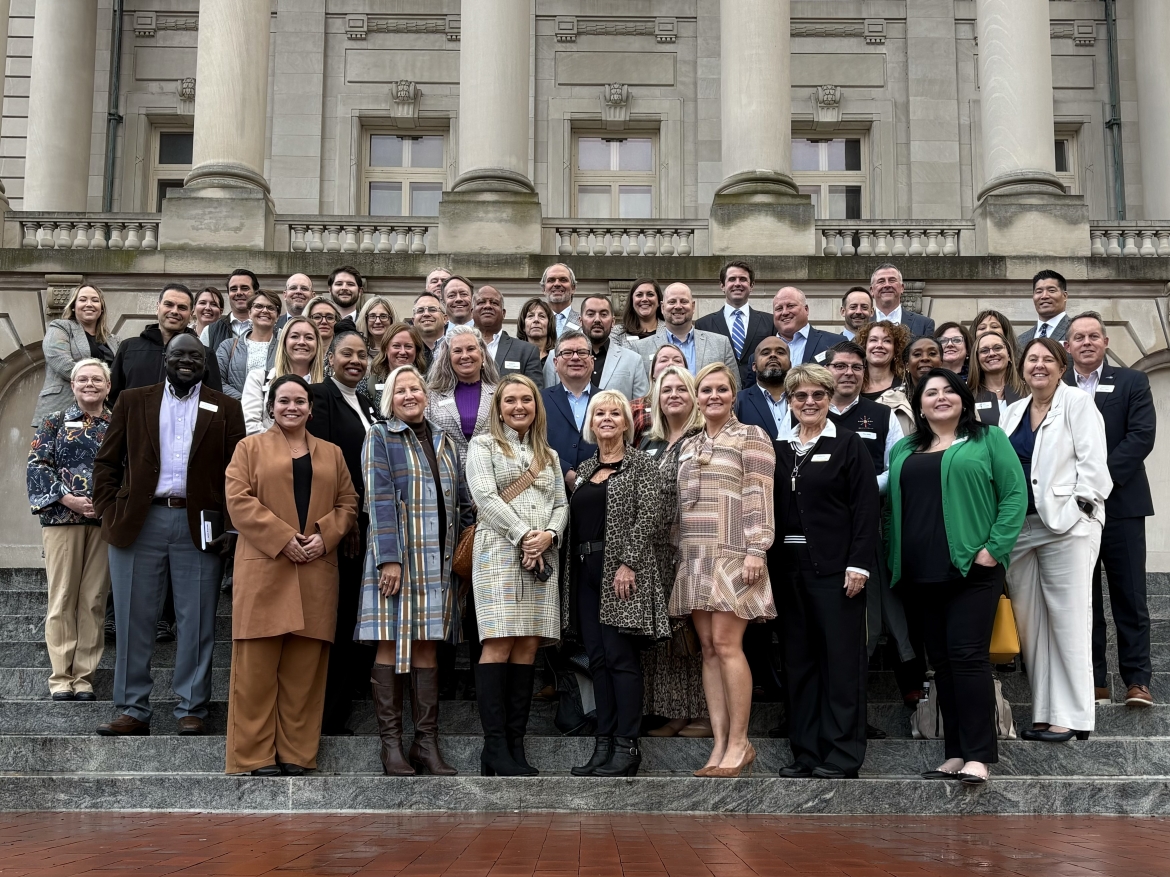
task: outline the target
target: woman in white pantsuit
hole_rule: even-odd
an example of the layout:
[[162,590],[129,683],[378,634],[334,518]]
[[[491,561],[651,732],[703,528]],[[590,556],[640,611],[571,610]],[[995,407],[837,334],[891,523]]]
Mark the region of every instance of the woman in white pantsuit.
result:
[[1062,381],[1068,363],[1065,351],[1051,338],[1035,338],[1026,345],[1021,355],[1023,377],[1031,394],[1008,407],[1000,422],[1020,458],[1028,487],[1028,514],[1012,555],[1007,580],[1032,693],[1034,726],[1020,734],[1024,739],[1055,742],[1087,738],[1096,721],[1091,653],[1091,581],[1105,517],[1104,502],[1111,489],[1104,423],[1091,395]]

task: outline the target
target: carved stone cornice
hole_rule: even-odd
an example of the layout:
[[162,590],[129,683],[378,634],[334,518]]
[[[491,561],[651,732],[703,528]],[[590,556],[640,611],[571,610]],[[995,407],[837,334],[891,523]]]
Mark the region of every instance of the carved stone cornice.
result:
[[614,36],[653,36],[658,43],[674,43],[677,39],[677,19],[670,17],[648,18],[587,18],[575,16],[557,16],[554,25],[554,36],[558,42],[567,43],[575,42],[579,35]]
[[137,37],[151,38],[155,36],[157,31],[198,31],[198,13],[162,13],[150,11],[133,13],[134,19],[134,30]]
[[399,15],[354,13],[345,15],[347,38],[351,40],[365,40],[370,33],[443,33],[449,41],[458,41],[460,37],[460,15]]

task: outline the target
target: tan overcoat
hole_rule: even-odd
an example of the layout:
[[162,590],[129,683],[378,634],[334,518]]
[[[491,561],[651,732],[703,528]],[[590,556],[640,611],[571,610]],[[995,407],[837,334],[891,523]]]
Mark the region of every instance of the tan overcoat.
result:
[[279,427],[274,426],[267,431],[241,440],[226,473],[226,501],[233,526],[239,531],[233,581],[233,639],[251,639],[292,634],[332,642],[335,630],[338,594],[337,546],[356,521],[358,499],[340,448],[329,442],[307,435],[313,475],[305,535],[321,534],[328,553],[309,564],[295,564],[280,552],[300,528],[294,496],[291,451]]

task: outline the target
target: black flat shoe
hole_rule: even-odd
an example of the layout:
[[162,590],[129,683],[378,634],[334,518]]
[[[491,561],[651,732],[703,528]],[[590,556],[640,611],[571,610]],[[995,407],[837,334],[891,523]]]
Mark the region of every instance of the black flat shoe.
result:
[[1031,734],[1025,738],[1032,741],[1055,743],[1062,743],[1071,741],[1074,737],[1079,740],[1087,740],[1090,732],[1084,731],[1069,730],[1065,732],[1055,732],[1048,730],[1032,730]]
[[936,769],[934,770],[924,771],[919,775],[924,779],[933,780],[960,779],[963,775],[959,772],[952,772]]
[[306,768],[292,763],[279,763],[278,766],[281,773],[288,776],[303,776],[306,772]]
[[85,691],[81,692],[75,692],[73,699],[77,701],[92,702],[97,700],[95,692],[90,691]]
[[846,772],[832,765],[825,764],[814,768],[811,773],[811,777],[826,779],[858,779],[858,772]]
[[263,777],[277,777],[281,776],[281,768],[274,764],[255,769],[250,772],[250,776]]
[[886,739],[888,736],[887,732],[871,724],[867,723],[866,728],[866,735],[867,739]]
[[780,768],[777,774],[783,778],[805,779],[813,776],[813,769],[799,763],[793,763],[793,764]]
[[976,774],[960,772],[956,775],[963,785],[975,787],[986,785],[989,778]]
[[62,691],[58,692],[51,693],[51,699],[54,701],[71,701],[75,700],[75,696],[73,692],[69,691]]

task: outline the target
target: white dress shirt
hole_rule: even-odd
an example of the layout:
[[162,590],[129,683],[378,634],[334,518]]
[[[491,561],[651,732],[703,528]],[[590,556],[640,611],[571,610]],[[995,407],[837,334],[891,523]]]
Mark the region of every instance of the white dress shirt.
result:
[[497,354],[501,336],[501,332],[497,332],[491,341],[486,343],[486,345],[490,358],[494,361]]
[[804,353],[811,323],[806,323],[794,336],[790,342],[785,339],[789,349],[791,366],[796,366],[805,363]]
[[193,442],[193,435],[199,408],[200,383],[195,384],[184,399],[177,397],[169,381],[164,382],[159,424],[160,460],[159,475],[154,495],[158,497],[186,498],[188,464]]
[[1103,361],[1101,365],[1087,375],[1082,375],[1074,366],[1074,373],[1077,386],[1086,392],[1091,396],[1095,395],[1100,384],[1104,363]]
[[902,324],[902,314],[903,310],[901,304],[888,314],[883,313],[875,304],[875,322],[885,320],[897,324]]
[[1066,312],[1062,312],[1047,320],[1037,320],[1035,328],[1035,332],[1033,337],[1040,337],[1040,331],[1042,326],[1046,325],[1049,326],[1045,337],[1051,337],[1059,324],[1066,317]]

